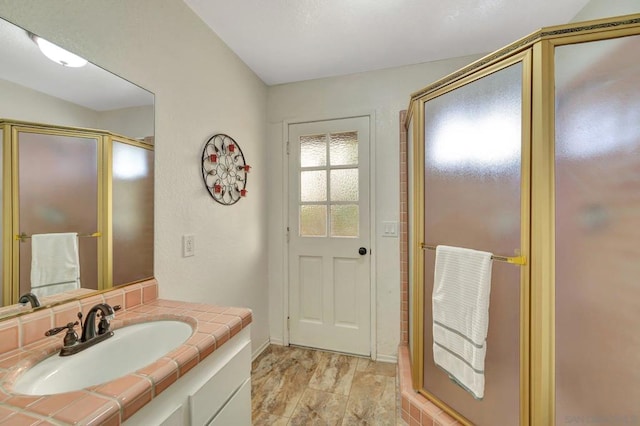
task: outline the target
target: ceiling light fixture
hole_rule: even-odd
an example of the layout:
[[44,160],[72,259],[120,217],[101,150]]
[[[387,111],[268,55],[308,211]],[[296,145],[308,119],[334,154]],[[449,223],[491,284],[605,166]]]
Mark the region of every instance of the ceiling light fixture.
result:
[[40,37],[30,33],[29,36],[38,46],[42,53],[51,60],[63,66],[76,68],[85,66],[88,62],[87,60],[68,51]]

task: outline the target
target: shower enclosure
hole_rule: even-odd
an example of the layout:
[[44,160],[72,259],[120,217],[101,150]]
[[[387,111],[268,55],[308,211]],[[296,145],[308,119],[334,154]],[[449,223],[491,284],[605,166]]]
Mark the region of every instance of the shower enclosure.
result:
[[[410,193],[409,225],[410,299],[409,307],[411,363],[414,388],[463,424],[491,425],[640,424],[640,370],[638,366],[640,315],[640,245],[633,232],[640,227],[640,60],[640,14],[543,29],[477,61],[412,95],[408,116]],[[485,398],[477,401],[434,364],[431,307],[435,252],[425,248],[438,245],[449,245],[488,251],[511,261],[494,261],[485,368]]]

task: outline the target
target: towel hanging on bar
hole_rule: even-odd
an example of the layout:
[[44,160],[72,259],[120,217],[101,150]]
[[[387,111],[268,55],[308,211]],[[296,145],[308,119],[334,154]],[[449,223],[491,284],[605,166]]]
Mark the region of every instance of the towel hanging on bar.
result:
[[[522,265],[526,265],[526,256],[519,256],[511,257],[492,255],[491,260],[499,261],[513,264]],[[424,243],[421,243],[420,247],[424,250],[430,250],[435,251],[437,246],[428,245]]]
[[456,247],[438,246],[436,252],[432,301],[433,329],[433,354],[435,364],[446,372],[453,381],[469,392],[477,399],[482,399],[484,395],[485,376],[484,367],[487,347],[486,343],[489,320],[489,304],[491,283],[492,253]]
[[[23,242],[27,239],[31,239],[33,237],[30,235],[25,234],[27,233],[22,232],[21,234],[17,235],[15,235],[15,239],[20,241]],[[99,232],[94,232],[96,233],[88,234],[78,234],[77,237],[100,237],[103,235]]]

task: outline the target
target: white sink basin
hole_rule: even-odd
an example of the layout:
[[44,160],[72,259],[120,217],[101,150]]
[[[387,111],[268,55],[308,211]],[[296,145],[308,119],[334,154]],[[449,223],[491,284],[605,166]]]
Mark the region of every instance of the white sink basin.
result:
[[186,341],[193,333],[192,327],[185,322],[169,320],[140,323],[114,330],[114,336],[76,354],[62,357],[57,354],[49,357],[35,365],[18,378],[13,387],[14,392],[29,395],[44,395],[68,392],[103,383],[131,373],[154,362]]

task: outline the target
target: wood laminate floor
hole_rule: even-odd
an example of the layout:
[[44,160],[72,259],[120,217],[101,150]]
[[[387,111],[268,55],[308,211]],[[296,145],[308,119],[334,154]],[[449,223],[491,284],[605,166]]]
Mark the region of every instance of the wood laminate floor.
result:
[[276,426],[309,425],[389,425],[394,426],[405,424],[398,418],[397,401],[396,364],[376,362],[364,358],[297,347],[286,347],[271,345],[252,363],[252,419],[254,425]]

